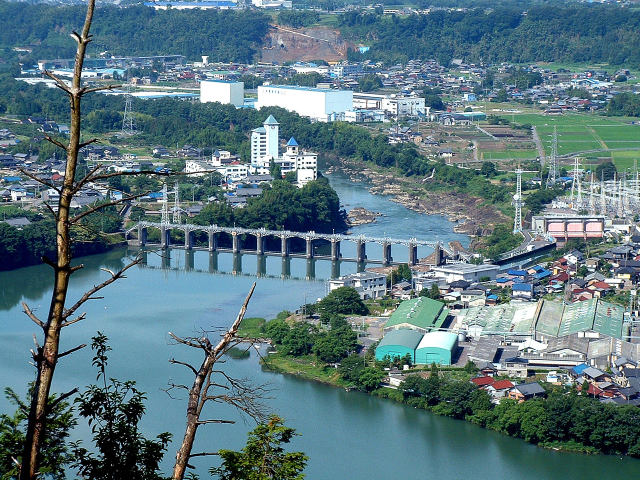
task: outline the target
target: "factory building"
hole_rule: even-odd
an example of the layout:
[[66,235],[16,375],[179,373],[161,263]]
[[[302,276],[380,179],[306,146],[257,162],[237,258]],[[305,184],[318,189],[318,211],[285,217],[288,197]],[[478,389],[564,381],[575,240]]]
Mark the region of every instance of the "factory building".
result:
[[413,364],[420,365],[427,365],[435,363],[441,365],[451,365],[453,361],[458,345],[458,337],[455,333],[437,331],[424,334],[408,328],[402,328],[389,331],[382,339],[376,348],[375,355],[377,360],[384,360],[386,356],[391,359],[404,357],[409,355]]
[[605,216],[601,215],[574,215],[547,214],[543,215],[537,215],[532,217],[532,230],[541,235],[548,235],[561,242],[572,238],[587,239],[603,237],[605,228]]
[[414,364],[428,364],[451,365],[453,356],[457,348],[458,337],[455,333],[438,331],[426,333],[416,348]]
[[201,103],[216,102],[223,104],[230,104],[240,108],[244,103],[244,83],[221,80],[203,80],[200,84],[200,99]]
[[442,327],[449,314],[449,309],[445,308],[445,304],[436,300],[425,297],[419,297],[414,299],[403,301],[389,319],[384,328],[385,332],[391,330],[407,328],[418,331],[423,334]]
[[256,104],[256,109],[272,106],[280,107],[317,121],[331,121],[341,118],[346,110],[353,110],[353,92],[346,90],[338,90],[282,85],[263,85],[258,87],[258,100]]
[[387,356],[392,359],[397,357],[404,358],[407,354],[411,357],[411,362],[415,364],[415,351],[423,337],[422,333],[409,329],[400,329],[391,331],[385,335],[376,348],[375,355],[377,360],[382,360]]

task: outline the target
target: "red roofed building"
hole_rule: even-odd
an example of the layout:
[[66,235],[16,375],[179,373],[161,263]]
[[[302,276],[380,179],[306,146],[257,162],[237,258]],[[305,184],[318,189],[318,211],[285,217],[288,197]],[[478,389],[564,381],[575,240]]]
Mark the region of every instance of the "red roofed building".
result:
[[482,376],[484,377],[479,377],[471,379],[471,382],[475,384],[476,386],[481,387],[485,387],[494,383],[495,380],[491,377],[487,376]]
[[511,381],[507,380],[499,380],[490,385],[485,388],[490,395],[493,403],[499,403],[500,399],[506,396],[509,390],[515,386]]

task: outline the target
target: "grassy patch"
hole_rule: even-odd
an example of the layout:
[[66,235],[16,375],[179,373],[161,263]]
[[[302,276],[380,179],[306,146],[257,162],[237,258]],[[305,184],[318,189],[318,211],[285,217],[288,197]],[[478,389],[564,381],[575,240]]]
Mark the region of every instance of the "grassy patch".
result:
[[578,442],[572,441],[555,441],[551,442],[543,442],[538,445],[544,448],[568,452],[588,454],[596,454],[601,453],[595,448],[590,446],[586,446]]
[[495,151],[487,151],[481,152],[481,160],[492,160],[515,159],[535,159],[538,155],[536,150],[517,150],[513,150]]
[[266,321],[264,318],[258,317],[247,317],[249,318],[244,318],[240,324],[238,331],[238,336],[242,338],[260,338],[263,334],[262,329]]
[[269,370],[275,372],[295,375],[304,379],[316,381],[339,387],[345,387],[346,385],[335,368],[328,366],[314,355],[298,357],[293,357],[278,353],[271,353],[263,361],[263,365]]

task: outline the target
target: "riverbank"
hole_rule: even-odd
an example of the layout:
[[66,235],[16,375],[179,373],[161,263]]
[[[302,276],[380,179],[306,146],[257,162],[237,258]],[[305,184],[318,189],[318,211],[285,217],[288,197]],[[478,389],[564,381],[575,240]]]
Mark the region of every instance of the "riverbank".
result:
[[336,369],[328,366],[318,360],[314,355],[310,355],[299,357],[293,357],[276,352],[272,352],[261,359],[262,366],[267,370],[276,373],[287,375],[292,375],[308,381],[311,381],[340,388],[347,388],[347,384],[342,379]]
[[372,194],[388,196],[391,200],[404,206],[409,209],[420,213],[432,215],[436,214],[445,216],[448,220],[455,223],[454,232],[476,237],[480,237],[489,233],[494,225],[510,221],[507,216],[481,198],[457,191],[440,189],[429,190],[429,177],[418,179],[395,174],[389,170],[371,166],[362,162],[353,160],[332,158],[328,161],[329,167],[325,173],[339,172],[345,175],[355,182],[365,182],[371,185],[367,188]]
[[[633,440],[618,442],[617,447],[598,448],[569,437],[569,427],[565,439],[552,438],[547,422],[578,423],[581,411],[589,410],[598,417],[598,409],[603,414],[618,416],[620,421],[627,414],[634,414],[636,407],[605,406],[595,400],[574,393],[569,400],[570,407],[567,412],[567,393],[554,389],[549,390],[547,398],[518,403],[512,400],[503,400],[499,406],[491,406],[487,393],[468,382],[471,375],[465,368],[438,375],[438,380],[430,383],[429,374],[425,380],[424,370],[413,372],[419,374],[411,377],[416,379],[408,391],[382,386],[365,393],[442,416],[464,421],[507,436],[520,439],[544,449],[561,452],[594,455],[600,454],[623,455],[637,458],[640,454],[637,443]],[[351,385],[342,378],[337,369],[321,362],[313,355],[293,357],[277,353],[268,355],[263,361],[264,367],[270,371],[349,390]],[[550,411],[557,412],[558,405],[563,405],[566,418],[550,418]],[[614,418],[611,432],[599,432],[606,437],[615,436],[617,423]],[[436,392],[428,393],[428,385],[438,385]],[[606,441],[594,440],[606,445]],[[630,436],[638,435],[634,430]],[[591,438],[590,432],[585,438]]]

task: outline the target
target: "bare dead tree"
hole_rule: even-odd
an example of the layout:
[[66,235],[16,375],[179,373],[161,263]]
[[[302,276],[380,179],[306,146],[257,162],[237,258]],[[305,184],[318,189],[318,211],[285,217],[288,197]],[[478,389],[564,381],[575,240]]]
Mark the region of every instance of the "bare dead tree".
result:
[[[47,401],[58,360],[84,347],[80,345],[64,352],[59,352],[61,329],[85,319],[85,314],[77,312],[87,301],[100,298],[97,293],[118,279],[125,278],[125,272],[141,260],[137,259],[117,271],[104,270],[109,273],[108,279],[91,288],[70,307],[66,307],[69,282],[73,273],[81,269],[83,265],[72,266],[72,228],[88,215],[115,203],[111,202],[92,207],[78,215],[71,217],[71,203],[73,198],[87,183],[112,176],[95,168],[79,181],[75,180],[80,149],[98,140],[81,141],[81,99],[86,94],[102,90],[114,89],[116,85],[92,87],[82,86],[81,77],[87,47],[91,40],[90,30],[95,7],[95,0],[89,0],[82,30],[71,34],[77,45],[73,77],[69,85],[51,72],[45,72],[68,97],[70,104],[70,131],[67,145],[47,135],[47,140],[66,152],[66,165],[64,178],[61,187],[24,171],[22,173],[57,191],[60,197],[57,211],[47,205],[55,220],[56,232],[56,259],[43,258],[44,263],[52,267],[54,274],[54,284],[47,319],[40,319],[27,304],[23,303],[24,313],[42,329],[44,338],[42,347],[34,335],[35,349],[31,352],[37,372],[30,407],[26,436],[20,470],[20,480],[34,480],[38,475],[39,454],[46,428]],[[59,399],[66,399],[78,390],[74,389],[61,395]]]
[[201,365],[197,367],[187,362],[171,359],[169,363],[185,366],[194,374],[195,378],[191,387],[175,384],[170,385],[170,389],[181,389],[188,392],[187,418],[184,437],[181,445],[177,452],[172,478],[174,480],[183,480],[187,468],[193,468],[189,463],[190,458],[217,454],[213,452],[192,452],[198,426],[209,424],[227,424],[236,422],[226,419],[203,419],[203,410],[209,402],[230,404],[257,421],[263,421],[266,417],[261,401],[269,390],[263,386],[255,386],[244,380],[235,379],[223,371],[215,368],[230,348],[241,342],[236,336],[240,324],[246,312],[248,304],[256,286],[254,282],[235,321],[214,347],[206,334],[198,338],[181,338],[169,331],[169,335],[179,344],[201,350],[204,356]]

